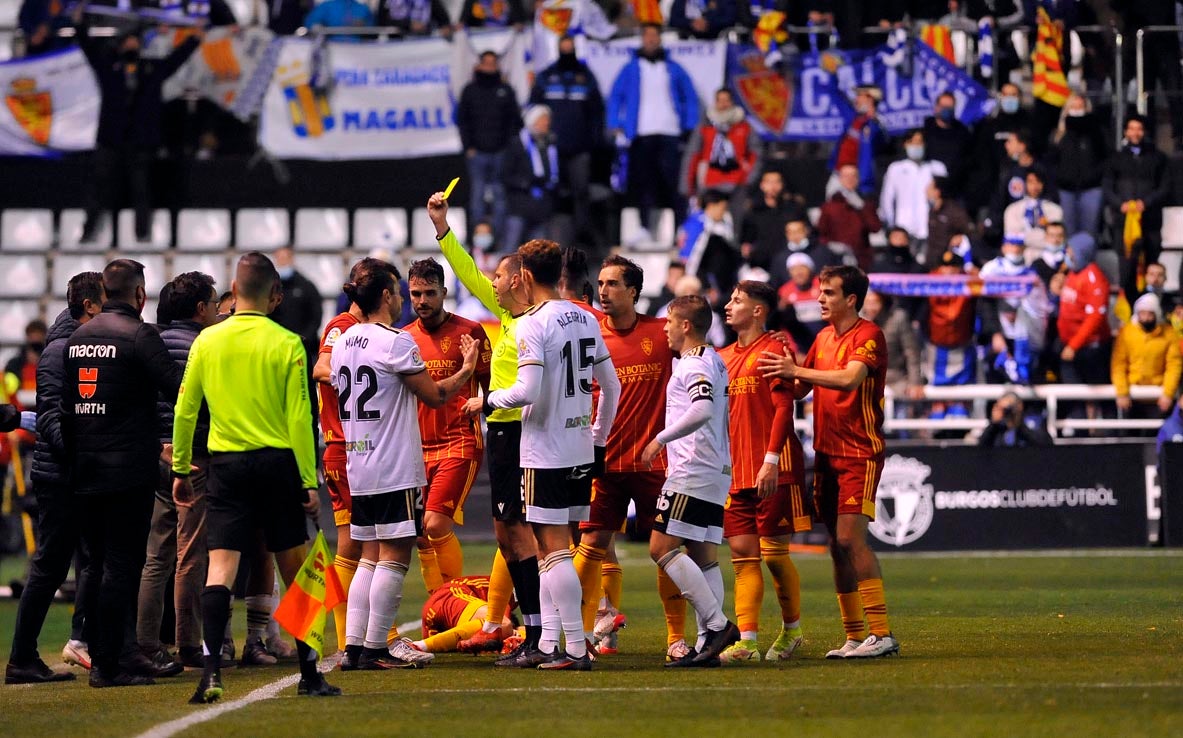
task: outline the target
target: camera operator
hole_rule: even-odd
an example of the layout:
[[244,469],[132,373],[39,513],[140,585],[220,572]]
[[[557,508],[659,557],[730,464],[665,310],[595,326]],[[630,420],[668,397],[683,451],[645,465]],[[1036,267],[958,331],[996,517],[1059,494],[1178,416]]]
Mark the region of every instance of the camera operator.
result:
[[1038,424],[1027,424],[1024,418],[1024,404],[1015,392],[1007,392],[995,403],[991,411],[991,423],[984,431],[979,440],[979,447],[1032,447],[1053,446],[1053,440],[1044,428]]

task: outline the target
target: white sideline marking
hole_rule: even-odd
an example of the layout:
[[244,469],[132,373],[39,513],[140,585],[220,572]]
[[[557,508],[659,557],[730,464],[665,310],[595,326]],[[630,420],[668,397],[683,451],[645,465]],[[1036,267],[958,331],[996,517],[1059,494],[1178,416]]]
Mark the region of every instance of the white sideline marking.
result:
[[966,558],[977,559],[1047,558],[1172,558],[1183,557],[1183,549],[1151,548],[1132,548],[1128,549],[1047,549],[976,551],[879,551],[876,555],[887,558],[944,559]]
[[[253,690],[239,699],[227,702],[221,702],[174,720],[159,724],[138,735],[134,738],[170,738],[196,725],[213,720],[224,714],[241,709],[257,702],[278,697],[280,692],[297,684],[300,678],[300,674],[292,674]],[[337,664],[336,660],[322,660],[318,667],[323,674],[331,671]],[[416,620],[398,626],[399,633],[421,627],[422,621]]]

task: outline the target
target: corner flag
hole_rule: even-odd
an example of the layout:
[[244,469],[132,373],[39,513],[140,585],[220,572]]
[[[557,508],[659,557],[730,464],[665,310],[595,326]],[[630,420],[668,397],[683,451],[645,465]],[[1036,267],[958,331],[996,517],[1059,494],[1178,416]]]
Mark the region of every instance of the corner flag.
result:
[[324,651],[324,636],[327,611],[344,601],[346,597],[335,570],[331,564],[332,558],[322,531],[318,531],[308,555],[299,572],[287,590],[274,614],[275,621],[294,637],[304,642],[321,657]]

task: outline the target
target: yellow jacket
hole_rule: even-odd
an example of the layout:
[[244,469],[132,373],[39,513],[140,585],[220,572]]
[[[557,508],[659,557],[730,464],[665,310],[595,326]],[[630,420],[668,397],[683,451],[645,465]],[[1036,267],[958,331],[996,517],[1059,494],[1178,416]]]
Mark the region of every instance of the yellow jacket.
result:
[[1111,378],[1117,394],[1128,397],[1130,385],[1161,385],[1165,396],[1174,397],[1177,393],[1183,368],[1183,358],[1180,347],[1181,336],[1169,325],[1160,323],[1154,330],[1148,333],[1137,322],[1130,322],[1121,329],[1114,343],[1111,362]]

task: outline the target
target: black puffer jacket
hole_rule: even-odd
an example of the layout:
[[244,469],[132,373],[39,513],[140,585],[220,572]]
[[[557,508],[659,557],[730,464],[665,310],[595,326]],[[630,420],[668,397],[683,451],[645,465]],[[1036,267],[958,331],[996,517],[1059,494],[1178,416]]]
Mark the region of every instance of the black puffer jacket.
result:
[[511,142],[523,125],[514,91],[498,74],[476,72],[471,83],[465,86],[455,112],[455,119],[464,148],[486,153],[502,152]]
[[1103,183],[1105,204],[1117,211],[1123,202],[1142,199],[1147,209],[1142,216],[1144,231],[1157,226],[1161,223],[1161,213],[1170,191],[1170,177],[1167,159],[1148,142],[1143,142],[1137,153],[1128,145],[1109,159]]
[[76,330],[67,343],[65,359],[65,381],[61,402],[67,450],[71,461],[71,481],[77,494],[113,493],[155,488],[158,482],[160,445],[156,404],[159,392],[174,402],[184,373],[172,358],[156,330],[142,321],[136,309],[122,302],[107,302],[98,316]]
[[61,398],[65,374],[64,364],[67,340],[82,325],[64,309],[57,317],[47,335],[46,346],[37,365],[36,381],[37,434],[30,473],[34,489],[65,487],[70,479],[61,422]]
[[[188,320],[177,320],[172,322],[160,332],[160,336],[166,347],[170,356],[183,370],[186,365],[192,344],[202,329],[201,324]],[[159,422],[159,438],[164,443],[171,443],[174,418],[175,402],[168,401],[162,392],[157,403]],[[193,440],[193,454],[199,456],[207,454],[207,445],[210,422],[208,408],[203,400],[197,420]]]
[[1053,143],[1048,152],[1048,160],[1055,174],[1055,183],[1060,191],[1077,192],[1102,186],[1105,169],[1105,162],[1109,148],[1096,118],[1091,113],[1079,118],[1068,118],[1066,131],[1060,141]]

